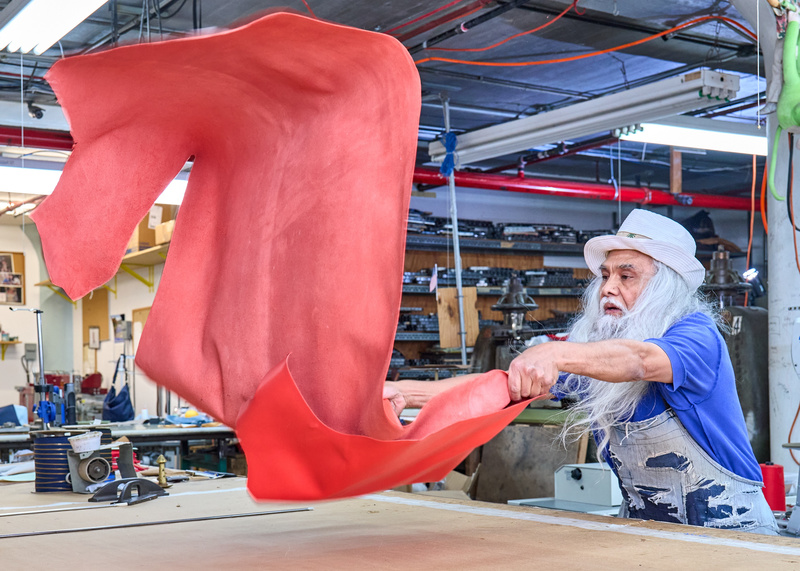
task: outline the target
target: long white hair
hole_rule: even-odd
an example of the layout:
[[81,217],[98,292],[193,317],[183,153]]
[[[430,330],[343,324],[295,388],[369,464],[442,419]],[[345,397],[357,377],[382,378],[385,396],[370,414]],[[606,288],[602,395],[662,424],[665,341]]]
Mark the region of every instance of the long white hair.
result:
[[[696,312],[701,312],[712,318],[720,326],[722,322],[718,310],[704,299],[697,290],[692,290],[679,274],[666,265],[654,260],[655,273],[649,280],[632,308],[623,309],[623,316],[605,315],[601,300],[602,278],[595,276],[582,297],[583,313],[571,326],[568,337],[570,342],[590,342],[616,338],[642,340],[661,337],[674,324],[687,315]],[[569,397],[578,401],[571,409],[561,434],[562,441],[574,440],[589,430],[596,430],[598,453],[603,454],[609,441],[608,430],[612,425],[630,420],[637,406],[651,387],[651,383],[639,381],[613,383],[577,375],[571,373],[559,387]]]

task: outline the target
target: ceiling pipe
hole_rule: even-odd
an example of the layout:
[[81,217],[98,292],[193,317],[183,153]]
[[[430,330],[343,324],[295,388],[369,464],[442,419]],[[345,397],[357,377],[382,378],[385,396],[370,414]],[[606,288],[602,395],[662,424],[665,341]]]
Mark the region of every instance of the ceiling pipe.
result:
[[42,201],[47,197],[43,195],[39,195],[26,200],[14,203],[9,204],[7,207],[0,210],[0,215],[2,215],[15,210],[22,206],[33,203],[37,203]]
[[24,138],[24,147],[35,148],[40,148],[54,150],[72,150],[74,142],[69,132],[47,130],[39,129],[25,128],[24,132],[18,127],[0,125],[0,145],[15,147],[22,147]]
[[[557,181],[535,178],[523,178],[505,175],[461,172],[455,171],[455,184],[462,187],[519,192],[567,197],[613,201],[618,199],[614,186],[595,183]],[[637,187],[623,187],[619,189],[622,201],[642,204],[659,205],[689,205],[700,208],[740,210],[750,210],[750,200],[746,198],[692,194],[673,195],[667,192]],[[72,150],[73,142],[70,133],[64,132],[29,129],[24,129],[25,144],[33,147],[57,150]],[[447,186],[447,179],[440,174],[438,170],[418,167],[414,170],[413,182],[433,186]],[[20,146],[22,132],[18,127],[0,126],[0,144]],[[755,209],[759,211],[759,204],[756,200]]]
[[[455,171],[455,185],[463,187],[538,194],[574,198],[614,201],[618,200],[646,205],[689,206],[701,208],[739,210],[748,211],[752,205],[748,198],[683,193],[675,196],[668,192],[638,187],[619,187],[619,198],[614,186],[595,183],[558,181],[536,178],[522,178],[507,175],[459,172]],[[437,170],[417,167],[414,172],[413,182],[433,186],[445,186],[448,180]],[[757,200],[755,206],[756,211],[760,210]]]
[[404,42],[460,17],[469,15],[493,2],[495,0],[476,0],[467,5],[456,9],[437,18],[421,24],[419,26],[395,36],[400,42]]
[[[427,48],[440,43],[446,40],[466,32],[479,25],[498,17],[507,12],[519,7],[529,0],[511,0],[503,4],[468,21],[462,23],[447,31],[427,39],[422,43],[412,47],[408,48],[409,54],[413,55]],[[482,4],[480,1],[475,4]]]

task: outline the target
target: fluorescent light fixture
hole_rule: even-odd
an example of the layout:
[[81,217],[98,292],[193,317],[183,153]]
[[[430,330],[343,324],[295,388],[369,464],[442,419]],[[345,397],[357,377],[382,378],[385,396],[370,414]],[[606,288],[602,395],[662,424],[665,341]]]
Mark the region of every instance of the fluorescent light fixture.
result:
[[[459,135],[456,153],[458,163],[465,165],[496,157],[525,151],[542,145],[575,139],[637,124],[655,121],[705,107],[714,102],[734,98],[739,88],[739,76],[703,69],[625,91],[574,104],[570,106]],[[429,153],[433,162],[442,162],[446,154],[441,140],[429,144]]]
[[[20,193],[32,195],[48,195],[52,193],[56,186],[61,175],[61,170],[40,168],[5,166],[0,166],[0,186],[5,192]],[[173,179],[155,202],[162,204],[170,204],[177,205],[181,203],[186,190],[187,180]]]
[[759,129],[754,126],[726,121],[687,117],[680,117],[656,123],[645,123],[641,125],[642,130],[635,133],[620,136],[622,140],[679,147],[766,156],[768,151],[768,145],[766,129]]
[[104,4],[107,0],[12,0],[0,13],[0,49],[6,48],[10,52],[20,51],[26,53],[32,51],[39,56]]

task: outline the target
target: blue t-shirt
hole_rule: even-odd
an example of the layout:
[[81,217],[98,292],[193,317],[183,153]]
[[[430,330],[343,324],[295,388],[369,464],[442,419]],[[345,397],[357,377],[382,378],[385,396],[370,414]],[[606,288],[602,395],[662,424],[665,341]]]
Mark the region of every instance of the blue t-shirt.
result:
[[752,450],[737,392],[733,368],[725,343],[714,322],[705,314],[693,313],[671,326],[661,338],[644,340],[662,347],[671,362],[673,377],[672,384],[651,382],[651,388],[637,407],[631,421],[641,421],[654,417],[671,407],[690,435],[710,457],[723,467],[741,477],[762,482],[761,470]]

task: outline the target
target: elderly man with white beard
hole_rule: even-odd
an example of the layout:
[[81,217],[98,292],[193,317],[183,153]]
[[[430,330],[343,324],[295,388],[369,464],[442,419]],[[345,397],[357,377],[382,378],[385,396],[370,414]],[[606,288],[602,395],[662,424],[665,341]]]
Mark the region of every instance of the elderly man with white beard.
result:
[[[718,329],[719,316],[697,291],[706,273],[695,255],[695,241],[681,225],[659,214],[635,209],[625,220],[616,235],[596,237],[586,243],[584,254],[588,267],[596,276],[583,296],[583,312],[570,329],[567,342],[544,343],[525,350],[509,365],[508,389],[512,401],[549,394],[557,398],[576,398],[563,432],[564,439],[592,431],[599,454],[618,475],[623,498],[619,516],[776,535],[777,523],[762,493],[762,474],[751,448],[736,388],[731,360]],[[451,386],[473,378],[474,374],[437,382],[403,381],[386,384],[384,395],[398,412],[406,406],[419,407]]]

